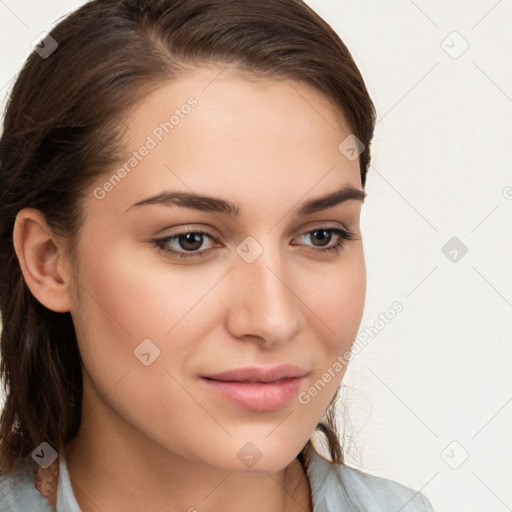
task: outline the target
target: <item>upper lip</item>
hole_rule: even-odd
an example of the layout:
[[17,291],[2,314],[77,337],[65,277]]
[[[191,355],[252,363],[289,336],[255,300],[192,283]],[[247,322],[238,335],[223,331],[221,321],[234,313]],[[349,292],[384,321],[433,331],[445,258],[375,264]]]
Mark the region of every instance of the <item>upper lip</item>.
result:
[[230,370],[215,374],[202,376],[205,378],[222,381],[234,381],[239,382],[243,381],[266,382],[273,382],[289,378],[302,377],[306,375],[307,371],[294,365],[287,364],[269,368],[247,367]]

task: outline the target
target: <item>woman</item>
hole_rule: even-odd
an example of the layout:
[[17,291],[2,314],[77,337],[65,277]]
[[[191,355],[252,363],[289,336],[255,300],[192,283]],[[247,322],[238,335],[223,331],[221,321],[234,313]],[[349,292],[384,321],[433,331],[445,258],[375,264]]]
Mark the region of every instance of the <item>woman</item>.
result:
[[[363,247],[359,223],[375,119],[374,108],[362,78],[346,47],[332,29],[301,0],[105,0],[89,2],[60,23],[29,57],[14,86],[6,112],[1,143],[1,307],[3,320],[1,373],[6,385],[6,400],[0,424],[0,510],[247,511],[432,511],[426,497],[397,483],[360,472],[345,465],[334,422],[334,404],[363,312],[366,283]],[[315,429],[326,434],[331,461],[323,457],[311,444]]]

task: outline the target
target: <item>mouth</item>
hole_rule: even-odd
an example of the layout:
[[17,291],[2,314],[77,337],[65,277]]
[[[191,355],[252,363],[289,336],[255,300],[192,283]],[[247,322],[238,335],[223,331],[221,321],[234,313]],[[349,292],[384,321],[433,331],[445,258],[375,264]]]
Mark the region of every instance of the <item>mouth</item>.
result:
[[202,377],[206,379],[219,382],[234,383],[239,383],[260,384],[274,384],[289,380],[293,379],[289,377],[287,377],[277,380],[272,381],[256,380],[234,380],[216,379],[208,377]]
[[237,381],[221,380],[205,377],[200,379],[205,385],[208,390],[220,398],[240,407],[257,412],[272,412],[284,408],[297,394],[305,378],[305,376],[297,377],[282,378],[277,380],[266,382],[251,380],[241,380]]
[[226,382],[238,382],[261,383],[273,383],[294,378],[303,377],[308,373],[305,369],[289,364],[285,364],[279,366],[267,368],[253,367],[238,368],[210,375],[204,375],[203,378]]

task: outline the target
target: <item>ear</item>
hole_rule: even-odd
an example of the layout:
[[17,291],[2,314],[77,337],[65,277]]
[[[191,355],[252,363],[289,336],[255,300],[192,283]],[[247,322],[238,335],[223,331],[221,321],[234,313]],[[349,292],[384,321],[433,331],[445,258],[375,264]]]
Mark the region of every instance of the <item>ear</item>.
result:
[[16,254],[26,283],[31,292],[38,301],[49,309],[56,312],[69,312],[71,305],[70,299],[71,281],[63,239],[55,234],[47,224],[45,217],[39,210],[31,208],[24,208],[16,216],[13,234],[13,241]]

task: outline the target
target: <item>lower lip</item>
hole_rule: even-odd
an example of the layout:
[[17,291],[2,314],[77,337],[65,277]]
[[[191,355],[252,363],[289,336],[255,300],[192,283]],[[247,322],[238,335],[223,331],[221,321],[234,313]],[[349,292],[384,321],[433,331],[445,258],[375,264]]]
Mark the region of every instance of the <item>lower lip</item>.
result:
[[297,394],[305,377],[295,377],[280,382],[262,383],[255,383],[224,381],[220,381],[203,378],[200,379],[212,390],[216,392],[243,407],[258,412],[268,412],[275,411],[285,406]]

